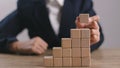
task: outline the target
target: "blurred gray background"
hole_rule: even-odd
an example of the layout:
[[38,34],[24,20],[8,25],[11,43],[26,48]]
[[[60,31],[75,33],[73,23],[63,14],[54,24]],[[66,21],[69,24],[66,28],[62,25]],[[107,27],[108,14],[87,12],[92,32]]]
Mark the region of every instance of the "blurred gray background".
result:
[[[119,22],[120,18],[120,6],[119,8],[120,4],[120,0],[93,0],[94,2],[94,7],[99,16],[101,17],[100,22],[101,26],[102,26],[105,37],[105,40],[103,44],[102,48],[116,48],[120,47],[120,29],[119,31],[120,27],[119,29],[120,25],[120,20]],[[18,0],[0,0],[0,20],[1,20],[10,13],[16,9],[16,1]],[[28,40],[29,38],[27,34],[27,30],[25,29],[17,38],[21,41]]]

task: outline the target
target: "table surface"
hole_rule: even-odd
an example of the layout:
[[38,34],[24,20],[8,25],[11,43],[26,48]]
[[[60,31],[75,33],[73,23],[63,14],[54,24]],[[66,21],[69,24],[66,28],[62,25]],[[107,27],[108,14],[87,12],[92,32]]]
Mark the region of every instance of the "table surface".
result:
[[[43,62],[43,57],[44,55],[36,56],[27,56],[23,55],[7,54],[0,54],[0,68],[46,68],[48,67],[44,67]],[[92,54],[91,67],[80,67],[83,68],[120,68],[120,48],[108,49],[101,49],[103,48],[99,49],[93,52]],[[51,55],[51,51],[49,51],[51,50],[47,51],[45,55],[49,55]],[[59,67],[60,68],[68,68],[66,67]],[[70,67],[73,68],[78,68],[76,67]],[[56,68],[58,68],[58,67],[53,67]],[[52,67],[50,67],[52,68],[54,68]]]

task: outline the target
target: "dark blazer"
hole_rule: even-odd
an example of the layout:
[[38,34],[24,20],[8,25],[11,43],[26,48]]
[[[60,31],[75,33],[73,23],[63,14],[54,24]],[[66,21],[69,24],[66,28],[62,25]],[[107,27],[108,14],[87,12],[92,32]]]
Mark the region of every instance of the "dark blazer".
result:
[[[91,17],[92,16],[96,15],[95,11],[93,9],[93,4],[92,0],[65,0],[64,7],[63,5],[62,12],[60,26],[59,34],[60,35],[56,36],[53,30],[51,24],[50,26],[50,21],[48,17],[48,11],[45,4],[45,0],[18,0],[17,5],[17,9],[5,18],[0,22],[0,52],[10,52],[8,44],[14,41],[17,41],[16,36],[19,33],[25,28],[27,28],[29,30],[29,34],[30,38],[32,38],[36,36],[40,36],[42,38],[49,44],[49,48],[52,48],[54,46],[60,46],[61,44],[61,38],[68,37],[70,37],[70,30],[71,28],[75,28],[75,22],[76,16],[77,16],[81,13],[89,13]],[[100,41],[96,44],[95,44],[91,47],[91,51],[92,51],[98,48],[102,43],[104,39],[101,27],[100,28],[100,33],[101,33],[100,37]]]

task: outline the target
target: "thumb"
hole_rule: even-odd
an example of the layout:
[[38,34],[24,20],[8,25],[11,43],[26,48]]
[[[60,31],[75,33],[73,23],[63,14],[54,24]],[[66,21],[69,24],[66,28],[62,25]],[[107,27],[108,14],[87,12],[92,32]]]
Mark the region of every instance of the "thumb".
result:
[[84,28],[86,24],[84,23],[80,23],[80,18],[78,17],[76,17],[75,24],[76,24],[76,28]]

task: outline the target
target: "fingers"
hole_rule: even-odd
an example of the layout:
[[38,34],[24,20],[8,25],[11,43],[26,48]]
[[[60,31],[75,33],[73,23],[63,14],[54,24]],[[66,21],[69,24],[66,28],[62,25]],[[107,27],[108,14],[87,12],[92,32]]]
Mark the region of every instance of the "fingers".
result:
[[99,36],[94,34],[95,35],[91,35],[91,39],[90,42],[91,40],[91,45],[95,44],[96,43],[100,40],[100,37]]
[[90,37],[91,41],[91,45],[97,43],[100,39],[100,35],[98,22],[100,18],[100,17],[96,15],[97,16],[90,17],[88,23],[80,23],[80,21],[79,17],[76,17],[75,24],[76,22],[76,27],[79,28],[89,28],[91,32],[91,39]]
[[41,54],[45,52],[45,51],[41,46],[40,48],[39,44],[38,44],[34,45],[34,47],[32,49],[32,51],[36,54]]
[[48,45],[44,40],[39,37],[35,37],[35,43],[39,43],[39,44],[45,51],[47,49]]
[[37,42],[41,42],[39,43],[44,50],[46,50],[48,46],[48,44],[43,40],[41,39]]
[[90,29],[91,35],[95,35],[99,36],[100,34],[99,30],[95,29],[91,29],[91,31]]
[[99,30],[95,29],[91,29],[91,45],[97,43],[100,39],[100,34]]
[[88,22],[90,23],[86,24],[85,28],[95,29],[99,29],[99,26],[97,21],[92,21],[94,22]]
[[79,28],[86,28],[95,29],[99,29],[99,27],[98,22],[100,18],[98,18],[100,17],[96,15],[96,16],[91,17],[89,18],[89,22],[87,23],[80,23],[80,18],[78,17],[76,17],[75,24],[76,22],[76,27]]
[[89,18],[89,22],[97,21],[98,22],[100,18],[98,15],[94,16]]
[[37,54],[41,54],[45,52],[46,49],[47,51],[48,44],[43,40],[39,37],[35,37],[34,39],[33,37],[34,43],[32,49],[33,52]]

